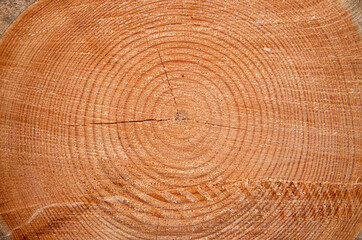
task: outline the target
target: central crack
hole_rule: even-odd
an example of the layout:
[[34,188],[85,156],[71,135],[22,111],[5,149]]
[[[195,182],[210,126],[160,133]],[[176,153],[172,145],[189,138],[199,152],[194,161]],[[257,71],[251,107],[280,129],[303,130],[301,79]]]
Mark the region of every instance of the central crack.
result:
[[91,122],[87,124],[70,124],[72,125],[67,124],[66,126],[75,127],[83,126],[96,125],[111,125],[122,124],[135,123],[156,122],[162,122],[171,121],[173,120],[180,123],[183,122],[188,121],[192,121],[201,124],[210,125],[210,126],[226,128],[231,129],[241,130],[245,131],[246,129],[231,126],[220,124],[210,123],[212,122],[194,120],[188,117],[186,111],[182,110],[177,110],[177,111],[173,119],[168,118],[164,119],[156,119],[152,118],[140,120],[128,120],[124,121],[106,122]]
[[177,106],[177,104],[175,96],[172,89],[168,75],[166,69],[166,67],[161,56],[160,52],[158,50],[159,59],[160,57],[161,62],[166,78],[170,92],[174,102],[175,106]]

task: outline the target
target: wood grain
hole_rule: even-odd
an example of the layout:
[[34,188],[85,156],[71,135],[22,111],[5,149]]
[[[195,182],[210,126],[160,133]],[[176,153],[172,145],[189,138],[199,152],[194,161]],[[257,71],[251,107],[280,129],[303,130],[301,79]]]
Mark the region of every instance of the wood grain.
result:
[[58,1],[40,0],[29,8],[7,31],[0,43],[0,212],[5,235],[14,239],[337,239],[353,239],[362,227],[361,80],[362,58],[362,41],[355,19],[340,1],[278,1],[192,0],[173,1],[161,0],[130,1],[66,0]]

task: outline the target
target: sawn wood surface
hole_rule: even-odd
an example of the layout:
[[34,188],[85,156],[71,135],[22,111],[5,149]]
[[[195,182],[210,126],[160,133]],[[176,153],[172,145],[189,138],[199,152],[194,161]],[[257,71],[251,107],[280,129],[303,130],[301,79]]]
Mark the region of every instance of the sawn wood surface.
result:
[[230,0],[153,0],[131,1],[91,0],[39,0],[20,16],[7,31],[0,43],[0,211],[3,239],[337,239],[353,239],[362,227],[362,201],[361,94],[362,46],[359,21],[360,12],[353,5],[331,0],[242,1]]

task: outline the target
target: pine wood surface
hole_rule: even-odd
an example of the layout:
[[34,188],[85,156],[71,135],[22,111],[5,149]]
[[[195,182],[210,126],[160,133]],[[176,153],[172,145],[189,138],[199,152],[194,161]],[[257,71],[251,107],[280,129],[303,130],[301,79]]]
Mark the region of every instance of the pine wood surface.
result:
[[287,1],[184,0],[180,1],[154,0],[135,1],[85,0],[60,1],[40,0],[29,8],[7,31],[0,43],[0,208],[4,239],[353,239],[362,227],[361,81],[362,45],[359,29],[359,12],[346,10],[347,6],[338,1]]

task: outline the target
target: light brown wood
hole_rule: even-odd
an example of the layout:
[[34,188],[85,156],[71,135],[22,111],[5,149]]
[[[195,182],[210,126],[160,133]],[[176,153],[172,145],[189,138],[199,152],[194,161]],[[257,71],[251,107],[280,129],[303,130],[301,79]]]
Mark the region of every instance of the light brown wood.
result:
[[242,1],[226,0],[138,1],[84,0],[60,1],[40,0],[24,13],[5,34],[0,44],[0,212],[5,237],[19,239],[353,239],[362,227],[361,85],[362,43],[357,24],[340,1]]

